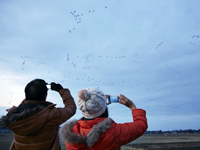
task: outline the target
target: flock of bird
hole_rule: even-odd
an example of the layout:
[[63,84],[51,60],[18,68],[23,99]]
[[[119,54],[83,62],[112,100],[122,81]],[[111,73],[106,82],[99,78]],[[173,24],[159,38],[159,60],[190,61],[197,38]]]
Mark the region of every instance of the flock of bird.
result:
[[198,35],[193,35],[192,38],[199,38],[200,36]]
[[[122,60],[122,62],[125,62],[127,58],[126,57],[125,55],[101,55],[93,53],[89,53],[84,55],[76,55],[71,56],[70,53],[67,53],[66,56],[66,60],[65,58],[66,64],[63,66],[70,68],[70,66],[78,71],[78,69],[83,73],[81,76],[77,75],[78,76],[70,75],[63,75],[63,80],[60,82],[62,83],[68,80],[74,80],[84,82],[90,82],[93,84],[100,84],[100,82],[106,85],[112,86],[116,85],[115,84],[114,82],[110,81],[101,81],[95,80],[95,78],[90,75],[90,72],[84,72],[88,70],[89,71],[100,70],[104,68],[106,66],[101,66],[101,63],[98,63],[96,66],[92,61],[95,60],[98,62],[107,61],[111,63],[111,64],[117,61],[118,60]],[[24,56],[20,56],[20,57],[22,60],[21,67],[22,65],[22,72],[26,72],[26,68],[30,63],[34,64],[36,64],[32,66],[39,70],[44,67],[43,71],[44,69],[48,74],[52,72],[59,71],[62,73],[63,71],[63,67],[59,67],[59,65],[51,64],[53,63],[48,62],[48,60],[44,61],[39,61],[36,57]],[[127,82],[125,81],[121,81],[117,83],[116,84],[117,84],[121,86],[125,84]],[[138,54],[136,53],[134,55],[136,58]],[[45,74],[44,71],[43,74]]]
[[158,44],[155,48],[156,49],[157,49],[164,43],[162,42]]
[[[125,55],[103,55],[105,54],[100,55],[95,53],[87,53],[84,55],[71,55],[71,53],[67,53],[65,57],[64,58],[66,63],[62,66],[61,66],[57,64],[52,64],[51,61],[45,60],[39,61],[41,60],[37,57],[29,56],[20,56],[21,71],[17,70],[18,72],[25,73],[29,73],[29,70],[43,70],[37,75],[43,77],[54,72],[58,72],[63,73],[62,78],[60,82],[62,84],[69,83],[70,81],[75,82],[88,83],[92,86],[93,86],[97,87],[102,85],[112,87],[121,86],[121,87],[125,86],[130,83],[128,79],[124,79],[121,81],[110,80],[104,79],[99,80],[92,75],[91,72],[103,72],[103,68],[99,63],[99,66],[96,66],[93,62],[93,60],[100,61],[98,62],[106,61],[110,62],[110,64],[114,63],[117,61],[121,60],[121,62],[125,62],[127,63],[129,56]],[[184,70],[179,70],[176,68],[174,68],[172,64],[165,64],[164,69],[168,72],[172,73],[178,77],[184,74]],[[200,37],[199,35],[193,35],[191,38],[191,42],[188,43],[193,47],[195,47],[195,43],[197,45],[198,40]],[[141,61],[138,56],[142,55],[138,52],[139,53],[133,53],[132,55],[135,60],[132,60],[132,63],[136,63],[138,64],[138,66]],[[63,66],[65,66],[74,68],[74,72],[76,72],[80,70],[80,74],[73,73],[67,72],[65,74]],[[153,86],[149,86],[144,89],[149,92],[154,91],[157,89]],[[156,49],[161,48],[164,42],[160,42],[160,43],[156,45]],[[10,93],[10,97],[11,101],[9,101],[10,105],[12,103],[13,95],[13,93]],[[6,79],[14,78],[13,77],[13,76],[7,76]],[[4,69],[2,65],[0,71],[4,71]],[[29,64],[33,64],[32,65],[33,68],[30,68]],[[191,55],[191,52],[188,54]],[[133,64],[129,64],[130,66]],[[82,63],[79,62],[84,62]],[[112,68],[115,69],[117,68]],[[200,68],[199,71],[200,73]]]
[[[196,39],[194,38],[198,39],[200,36],[198,35],[194,35],[193,34],[192,39]],[[190,42],[189,44],[194,46],[195,44],[196,43]]]
[[[63,57],[65,61],[67,63],[61,66],[58,64],[52,64],[51,61],[46,60],[40,61],[36,57],[28,56],[20,56],[21,60],[22,58],[21,64],[23,73],[26,69],[26,68],[30,63],[36,70],[38,66],[39,67],[47,71],[46,72],[46,73],[50,73],[52,72],[59,71],[63,74],[63,66],[67,67],[68,68],[75,69],[74,71],[76,72],[80,70],[80,72],[82,72],[81,76],[77,75],[76,76],[72,75],[74,73],[67,75],[63,75],[63,80],[60,82],[63,82],[69,80],[74,80],[84,82],[90,82],[94,84],[98,84],[102,83],[111,86],[118,85],[122,86],[126,84],[127,83],[126,81],[122,81],[118,83],[116,83],[112,81],[99,81],[97,80],[93,77],[92,76],[91,72],[102,72],[102,70],[107,66],[103,66],[102,62],[106,62],[108,63],[108,67],[114,63],[118,63],[116,62],[122,63],[124,62],[129,64],[130,66],[134,65],[130,63],[134,63],[138,64],[142,62],[141,61],[138,56],[143,55],[138,52],[139,53],[132,53],[132,60],[130,60],[131,57],[127,55],[108,55],[104,54],[100,55],[96,53],[85,53],[84,55],[78,54],[80,55],[75,55],[72,53],[67,52],[66,56],[63,56]],[[176,69],[171,65],[166,64],[164,67],[169,71],[173,71],[176,75],[180,75],[183,74],[182,70],[178,70]],[[199,39],[199,35],[193,35],[192,38],[191,42],[198,42],[194,40]],[[156,49],[162,46],[164,42],[159,42],[161,43],[157,44]],[[95,63],[92,62],[94,62],[95,59]]]
[[[76,12],[78,11],[71,11],[70,13],[74,19],[74,20],[76,24],[77,25],[81,23],[82,21],[82,17],[85,17],[83,16],[87,14],[81,13]],[[74,28],[69,29],[69,33],[72,33],[76,28],[77,27],[72,27]],[[95,10],[88,10],[88,11],[87,15],[89,13],[90,14],[95,12]],[[106,6],[103,8],[107,9],[109,7]]]

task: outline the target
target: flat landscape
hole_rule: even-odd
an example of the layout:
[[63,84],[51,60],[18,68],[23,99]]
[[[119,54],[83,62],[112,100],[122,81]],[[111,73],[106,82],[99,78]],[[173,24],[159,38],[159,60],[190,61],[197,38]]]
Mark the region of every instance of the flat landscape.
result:
[[[156,134],[148,135],[150,134],[146,134],[136,140],[122,147],[122,150],[200,150],[200,134]],[[8,150],[13,138],[13,137],[12,133],[0,133],[0,150]],[[64,143],[61,140],[61,144],[62,150],[66,150]]]
[[200,150],[200,135],[199,133],[197,134],[146,134],[134,141],[124,146],[125,147],[131,148],[137,150]]

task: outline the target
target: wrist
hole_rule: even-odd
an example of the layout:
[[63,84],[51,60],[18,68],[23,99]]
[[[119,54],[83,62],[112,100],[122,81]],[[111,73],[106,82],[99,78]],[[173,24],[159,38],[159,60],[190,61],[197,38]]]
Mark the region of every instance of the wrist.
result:
[[129,108],[132,110],[137,109],[135,105],[134,104]]

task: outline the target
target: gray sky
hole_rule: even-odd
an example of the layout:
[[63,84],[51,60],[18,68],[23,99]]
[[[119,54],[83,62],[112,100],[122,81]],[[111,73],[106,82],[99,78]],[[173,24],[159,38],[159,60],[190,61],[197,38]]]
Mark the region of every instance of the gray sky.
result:
[[[0,115],[5,115],[5,109],[18,104],[24,99],[24,88],[29,81],[36,78],[41,78],[49,82],[53,81],[61,84],[65,87],[70,89],[73,96],[77,101],[77,92],[81,89],[89,87],[99,87],[105,94],[116,95],[123,94],[133,101],[137,107],[146,110],[149,126],[148,130],[199,129],[200,119],[200,113],[199,109],[200,105],[200,58],[200,8],[200,0],[156,0],[152,1],[148,0],[117,0],[97,0],[71,1],[67,0],[51,1],[39,1],[11,0],[9,1],[0,1],[0,80],[1,84],[0,88],[1,92],[0,97]],[[132,121],[131,113],[129,109],[119,104],[112,104],[108,106],[110,117],[117,122],[128,122]],[[63,106],[59,94],[53,91],[49,91],[48,96],[48,101],[55,103],[59,106]],[[79,110],[73,118],[79,119],[82,116]]]

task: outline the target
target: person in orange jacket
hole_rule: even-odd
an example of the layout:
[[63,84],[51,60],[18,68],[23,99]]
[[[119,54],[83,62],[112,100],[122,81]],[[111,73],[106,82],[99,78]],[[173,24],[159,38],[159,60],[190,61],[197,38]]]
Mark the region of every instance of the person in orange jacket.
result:
[[78,108],[82,111],[83,117],[79,120],[74,120],[66,122],[61,128],[59,132],[61,137],[65,143],[67,150],[119,150],[121,146],[126,144],[136,139],[144,134],[148,127],[147,122],[146,115],[146,111],[142,109],[137,109],[134,103],[122,94],[118,96],[119,103],[122,104],[131,109],[134,122],[119,124],[115,123],[112,119],[108,117],[107,99],[110,95],[105,95],[102,91],[97,88],[85,88],[87,89],[80,90],[78,96]]
[[60,147],[58,131],[59,126],[74,115],[76,111],[76,106],[73,98],[70,93],[69,89],[63,87],[59,84],[52,82],[51,85],[51,89],[59,93],[62,98],[64,104],[64,108],[56,108],[55,104],[46,101],[47,95],[48,90],[45,81],[41,79],[35,79],[28,83],[25,88],[25,97],[26,97],[18,107],[13,107],[9,109],[7,115],[0,118],[0,126],[7,126],[13,133],[14,139],[11,145],[10,150],[60,150]]

